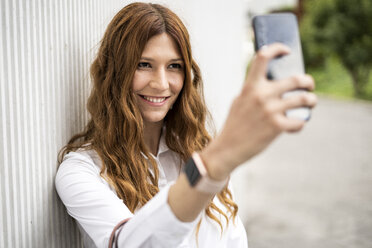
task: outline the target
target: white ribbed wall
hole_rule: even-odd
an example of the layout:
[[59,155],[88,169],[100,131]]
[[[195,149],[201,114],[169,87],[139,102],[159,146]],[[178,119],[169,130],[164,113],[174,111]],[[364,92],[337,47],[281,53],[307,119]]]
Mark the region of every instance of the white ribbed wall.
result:
[[[84,107],[89,90],[89,67],[104,31],[107,25],[116,12],[130,1],[107,0],[1,0],[0,19],[1,32],[0,47],[0,170],[0,247],[80,247],[80,239],[76,227],[66,213],[55,192],[53,181],[57,165],[57,153],[70,137],[82,129],[88,118]],[[240,88],[244,72],[240,47],[243,35],[243,15],[242,0],[235,0],[233,5],[221,0],[213,1],[213,5],[208,5],[207,0],[200,4],[198,0],[186,1],[179,0],[175,1],[165,1],[185,22],[190,29],[197,61],[199,61],[205,77],[207,98],[213,113],[217,114],[217,122],[221,123],[232,97]],[[218,54],[215,49],[222,49],[223,53]],[[225,19],[219,17],[228,14]]]
[[109,20],[120,6],[120,1],[80,1],[65,0],[61,1],[23,0],[1,0],[1,37],[0,44],[1,58],[0,75],[1,79],[0,98],[1,103],[0,140],[1,163],[0,172],[0,190],[1,194],[0,213],[0,247],[76,247],[79,242],[76,228],[66,214],[55,193],[53,182],[57,164],[56,159],[58,151],[73,134],[81,130],[87,118],[84,108],[89,86],[89,66],[99,41]]

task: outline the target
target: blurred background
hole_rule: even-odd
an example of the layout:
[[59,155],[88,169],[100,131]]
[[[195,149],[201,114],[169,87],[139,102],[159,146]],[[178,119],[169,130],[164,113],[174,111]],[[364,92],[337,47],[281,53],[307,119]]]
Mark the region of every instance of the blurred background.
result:
[[292,135],[282,135],[267,150],[239,169],[234,175],[237,199],[240,204],[240,214],[245,222],[250,248],[287,247],[372,247],[372,101],[372,8],[372,0],[317,0],[277,1],[248,1],[248,20],[256,14],[278,12],[292,12],[296,14],[299,22],[304,56],[307,71],[315,78],[319,103],[312,113],[312,118],[302,132]]
[[[299,21],[306,69],[316,80],[319,103],[312,113],[312,118],[301,133],[283,134],[266,150],[238,169],[232,177],[239,213],[246,227],[250,248],[283,247],[350,247],[363,248],[372,247],[372,75],[372,0],[231,0],[200,1],[164,0],[155,2],[165,4],[181,17],[190,32],[194,56],[201,68],[204,81],[206,101],[214,119],[217,132],[221,129],[233,99],[240,92],[248,65],[254,54],[251,21],[254,15],[282,11],[295,13]],[[0,66],[0,247],[82,247],[78,231],[59,200],[54,189],[57,153],[70,137],[82,129],[89,118],[84,106],[90,89],[89,69],[107,25],[117,11],[132,1],[101,0],[1,0],[0,5],[1,18]]]

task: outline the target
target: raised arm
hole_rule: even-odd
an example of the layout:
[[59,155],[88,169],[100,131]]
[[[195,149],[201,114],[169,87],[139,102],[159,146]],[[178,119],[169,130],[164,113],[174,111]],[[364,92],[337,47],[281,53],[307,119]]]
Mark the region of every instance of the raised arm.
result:
[[[273,44],[259,51],[253,61],[241,93],[237,96],[232,105],[227,119],[221,132],[205,149],[199,153],[207,169],[210,178],[221,181],[226,179],[235,168],[262,151],[282,132],[294,132],[299,131],[303,128],[305,121],[287,118],[284,114],[286,110],[298,107],[307,106],[312,108],[316,105],[317,99],[313,93],[305,93],[301,95],[295,95],[284,99],[281,97],[283,93],[300,88],[312,91],[314,87],[314,82],[311,76],[305,75],[299,75],[276,82],[269,81],[266,77],[267,66],[270,60],[281,54],[285,54],[290,52],[286,46],[279,44]],[[198,215],[208,204],[213,195],[200,192],[190,186],[186,177],[183,172],[177,181],[169,190],[168,202],[172,210],[179,220],[187,222],[194,220]]]

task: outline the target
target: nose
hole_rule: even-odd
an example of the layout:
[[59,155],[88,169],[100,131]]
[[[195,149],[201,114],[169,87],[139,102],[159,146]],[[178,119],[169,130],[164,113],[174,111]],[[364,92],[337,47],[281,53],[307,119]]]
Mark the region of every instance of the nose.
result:
[[169,83],[167,75],[167,72],[163,69],[159,69],[153,74],[155,74],[153,78],[150,83],[150,87],[151,87],[160,91],[163,91],[168,89],[169,87]]

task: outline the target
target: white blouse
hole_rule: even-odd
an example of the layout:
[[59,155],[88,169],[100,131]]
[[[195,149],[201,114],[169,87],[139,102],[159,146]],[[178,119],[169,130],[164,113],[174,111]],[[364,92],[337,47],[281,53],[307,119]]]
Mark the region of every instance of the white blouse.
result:
[[[227,228],[225,218],[220,215],[220,220],[224,227],[223,234],[217,222],[204,215],[206,211],[202,211],[198,218],[192,222],[182,222],[178,220],[170,208],[167,202],[169,188],[177,179],[183,165],[178,154],[168,149],[163,135],[160,140],[158,154],[155,158],[159,169],[159,192],[146,204],[133,214],[117,195],[114,189],[100,176],[101,162],[97,153],[93,150],[71,152],[66,155],[57,172],[55,183],[57,191],[68,212],[77,222],[85,247],[108,247],[109,239],[113,228],[121,221],[127,218],[132,218],[123,226],[118,239],[119,247],[133,248],[140,247],[155,247],[176,248],[197,247],[196,236],[196,227],[200,218],[202,219],[198,236],[198,243],[200,248],[207,247],[217,247],[248,248],[246,233],[240,218],[238,216],[234,223],[231,219]],[[221,210],[227,210],[216,196],[213,201]],[[230,191],[232,185],[229,183]],[[218,216],[220,214],[213,212]]]

